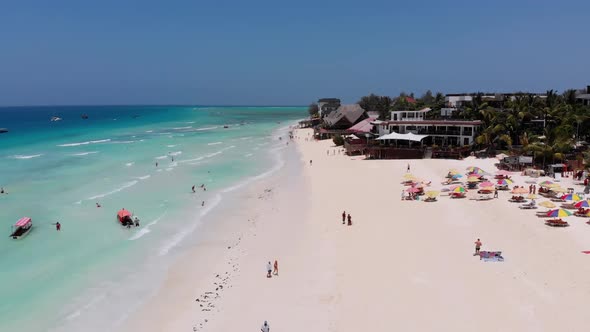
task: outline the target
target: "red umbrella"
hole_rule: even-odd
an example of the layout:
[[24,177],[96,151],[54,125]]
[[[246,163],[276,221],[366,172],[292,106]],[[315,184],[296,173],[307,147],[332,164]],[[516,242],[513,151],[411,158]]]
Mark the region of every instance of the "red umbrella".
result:
[[411,187],[409,188],[405,191],[412,193],[416,193],[420,191],[421,190],[415,187]]

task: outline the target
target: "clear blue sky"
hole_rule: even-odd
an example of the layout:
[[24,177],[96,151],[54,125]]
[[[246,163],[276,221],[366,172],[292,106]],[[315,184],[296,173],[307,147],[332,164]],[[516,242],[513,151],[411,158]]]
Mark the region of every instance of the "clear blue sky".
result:
[[590,0],[464,1],[417,0],[411,1],[279,1],[245,1],[209,0],[175,1],[109,1],[31,1],[3,1],[0,7],[0,105],[131,104],[198,104],[303,105],[322,97],[339,97],[349,103],[368,93],[395,95],[402,91],[420,94],[429,89],[446,92],[527,90],[540,92],[549,89],[581,88],[590,83]]

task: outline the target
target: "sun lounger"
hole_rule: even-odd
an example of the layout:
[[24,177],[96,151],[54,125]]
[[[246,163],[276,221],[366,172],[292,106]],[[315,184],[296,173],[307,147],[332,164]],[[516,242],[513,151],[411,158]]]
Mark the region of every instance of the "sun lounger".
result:
[[519,208],[522,209],[537,209],[537,206],[531,202],[532,203],[520,205]]
[[427,198],[423,200],[426,202],[436,202],[437,200],[437,198],[435,197],[427,197]]
[[451,198],[464,198],[466,197],[464,193],[451,193]]
[[486,201],[494,199],[491,196],[487,195],[481,195],[477,198],[475,199],[478,201]]
[[523,198],[525,197],[513,196],[512,198],[508,200],[509,202],[518,203],[524,203],[528,201]]
[[480,251],[479,255],[481,260],[488,262],[486,261],[495,261],[500,262],[504,261],[504,259],[501,251]]
[[568,227],[569,225],[569,223],[560,219],[550,219],[545,222],[546,225],[554,227]]

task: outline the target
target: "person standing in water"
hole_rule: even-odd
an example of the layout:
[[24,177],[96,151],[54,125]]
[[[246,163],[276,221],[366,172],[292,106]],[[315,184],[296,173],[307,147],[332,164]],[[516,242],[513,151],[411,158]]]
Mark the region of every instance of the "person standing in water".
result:
[[192,192],[195,193],[195,185],[193,185],[192,188]]
[[205,204],[204,200],[203,202],[202,200],[202,205],[200,206],[204,206]]
[[155,165],[155,167],[158,167],[158,162],[156,162]]
[[58,222],[56,222],[55,227],[56,225],[56,230],[59,231],[61,230],[61,224]]

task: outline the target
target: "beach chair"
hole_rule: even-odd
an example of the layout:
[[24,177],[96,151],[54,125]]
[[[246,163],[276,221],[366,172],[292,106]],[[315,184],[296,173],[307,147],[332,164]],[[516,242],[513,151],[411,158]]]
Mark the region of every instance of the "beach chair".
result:
[[426,202],[436,202],[437,200],[437,198],[435,197],[427,197],[427,198],[423,200]]
[[480,260],[487,261],[485,262],[491,261],[495,261],[500,262],[504,261],[504,259],[501,251],[480,251]]
[[537,207],[535,203],[531,202],[532,203],[524,204],[519,206],[520,209],[537,209]]
[[570,224],[566,221],[561,220],[563,219],[551,219],[549,220],[548,220],[544,223],[548,226],[555,227],[568,227],[569,225]]
[[451,198],[455,199],[460,198],[464,198],[466,197],[465,193],[451,193]]
[[494,199],[489,195],[481,195],[477,198],[475,199],[478,201],[486,201]]

